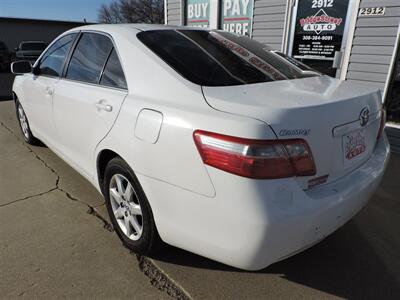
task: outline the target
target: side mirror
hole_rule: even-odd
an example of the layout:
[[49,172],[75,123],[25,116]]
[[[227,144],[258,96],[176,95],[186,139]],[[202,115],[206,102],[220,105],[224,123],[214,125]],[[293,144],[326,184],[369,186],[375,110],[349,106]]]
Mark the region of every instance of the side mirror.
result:
[[16,61],[11,64],[11,71],[12,73],[17,75],[20,74],[31,73],[32,71],[32,67],[30,62],[28,61]]
[[15,52],[18,51],[18,47],[15,47],[14,50]]
[[40,70],[38,66],[34,67],[33,65],[32,67],[32,73],[37,76],[40,75]]

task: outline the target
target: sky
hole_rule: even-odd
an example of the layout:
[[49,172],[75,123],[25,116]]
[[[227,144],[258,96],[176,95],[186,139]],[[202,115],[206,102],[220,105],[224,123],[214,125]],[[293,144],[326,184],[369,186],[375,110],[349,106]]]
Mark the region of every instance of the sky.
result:
[[115,0],[0,0],[0,17],[16,17],[20,18],[43,19],[73,21],[82,21],[85,17],[88,22],[97,22],[97,12],[101,4],[108,4]]

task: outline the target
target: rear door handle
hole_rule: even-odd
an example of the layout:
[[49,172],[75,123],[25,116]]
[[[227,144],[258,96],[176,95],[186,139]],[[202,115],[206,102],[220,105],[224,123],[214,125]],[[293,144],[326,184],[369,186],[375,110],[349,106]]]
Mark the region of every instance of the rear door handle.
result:
[[111,112],[113,107],[111,105],[102,103],[96,103],[96,107],[101,110],[108,111],[106,112]]
[[45,90],[48,95],[52,95],[53,93],[53,92],[52,88],[48,87],[47,86]]

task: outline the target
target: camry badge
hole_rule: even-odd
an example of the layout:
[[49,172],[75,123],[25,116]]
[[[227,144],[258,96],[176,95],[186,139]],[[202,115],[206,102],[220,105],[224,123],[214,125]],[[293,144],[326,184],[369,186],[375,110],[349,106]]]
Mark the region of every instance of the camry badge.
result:
[[363,128],[367,124],[369,120],[369,116],[370,112],[368,107],[365,107],[361,110],[359,118],[360,122],[360,124]]

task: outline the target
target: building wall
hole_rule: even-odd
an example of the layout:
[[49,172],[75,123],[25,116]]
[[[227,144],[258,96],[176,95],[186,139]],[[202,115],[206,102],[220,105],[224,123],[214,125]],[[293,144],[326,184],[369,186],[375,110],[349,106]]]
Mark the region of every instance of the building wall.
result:
[[[83,23],[40,20],[36,20],[12,18],[0,18],[0,41],[3,41],[6,45],[9,51],[14,51],[21,41],[26,41],[39,40],[49,43],[60,34],[71,28],[83,25]],[[12,94],[12,86],[14,75],[8,70],[1,70],[0,75],[0,100],[10,98]]]
[[285,18],[285,14],[286,10],[287,0],[255,0],[254,6],[253,27],[253,32],[252,37],[257,40],[263,43],[267,44],[277,50],[281,50],[284,33]]
[[0,40],[4,42],[11,52],[21,41],[36,40],[44,41],[49,43],[60,34],[71,28],[83,25],[83,23],[69,22],[64,22],[40,20],[19,19],[9,18],[0,18]]
[[363,82],[383,89],[385,86],[394,49],[400,20],[400,0],[361,0],[360,4],[360,8],[365,7],[374,7],[381,6],[386,7],[385,15],[381,16],[359,16],[357,20],[348,68],[346,76],[346,80],[353,81]]
[[[287,0],[255,0],[254,6],[253,27],[252,36],[259,41],[269,45],[275,49],[281,50],[284,33],[285,15]],[[184,1],[180,0],[165,0],[166,14],[166,23],[169,25],[183,25],[181,18],[183,14],[182,9],[184,9]]]
[[167,0],[166,3],[165,7],[166,11],[167,23],[169,25],[182,25],[181,22],[181,14],[182,16],[181,5],[183,10],[183,3],[179,0]]

